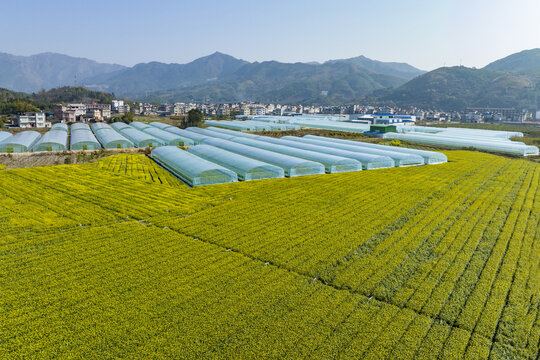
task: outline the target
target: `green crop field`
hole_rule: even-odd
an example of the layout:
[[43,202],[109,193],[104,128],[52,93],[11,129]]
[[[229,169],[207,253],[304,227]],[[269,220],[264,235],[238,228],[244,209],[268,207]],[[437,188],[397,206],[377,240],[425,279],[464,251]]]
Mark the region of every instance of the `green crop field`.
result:
[[62,358],[93,359],[125,358],[240,359],[266,358],[287,359],[537,359],[540,337],[540,240],[538,235],[540,212],[540,163],[468,151],[447,151],[449,162],[444,164],[226,184],[195,188],[185,186],[142,154],[117,155],[89,164],[0,170],[0,359]]

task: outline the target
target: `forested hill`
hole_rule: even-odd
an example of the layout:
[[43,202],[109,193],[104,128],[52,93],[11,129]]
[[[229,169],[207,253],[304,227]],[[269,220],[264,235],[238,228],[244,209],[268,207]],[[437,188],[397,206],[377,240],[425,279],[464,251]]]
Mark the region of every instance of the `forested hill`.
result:
[[37,109],[46,110],[50,110],[56,103],[109,103],[115,98],[114,94],[89,90],[82,87],[62,87],[30,94],[20,92],[16,92],[0,88],[0,114],[14,114],[19,112],[36,111]]
[[403,106],[414,106],[426,109],[435,109],[448,111],[461,110],[467,107],[514,107],[512,108],[534,110],[540,108],[540,57],[536,57],[536,51],[511,56],[491,64],[482,69],[469,68],[461,66],[440,68],[420,76],[394,89],[385,89],[381,91],[377,91],[364,99],[367,103]]

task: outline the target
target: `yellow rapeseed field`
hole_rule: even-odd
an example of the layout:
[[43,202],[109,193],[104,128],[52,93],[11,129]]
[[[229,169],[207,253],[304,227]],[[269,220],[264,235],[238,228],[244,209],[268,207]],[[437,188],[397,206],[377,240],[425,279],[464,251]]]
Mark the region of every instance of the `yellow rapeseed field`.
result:
[[122,358],[249,359],[253,358],[308,359],[534,359],[538,356],[540,337],[540,241],[538,233],[540,212],[540,163],[466,151],[448,151],[446,164],[235,183],[190,189],[142,154],[119,154],[91,164],[54,166],[0,171],[0,359],[55,358]]

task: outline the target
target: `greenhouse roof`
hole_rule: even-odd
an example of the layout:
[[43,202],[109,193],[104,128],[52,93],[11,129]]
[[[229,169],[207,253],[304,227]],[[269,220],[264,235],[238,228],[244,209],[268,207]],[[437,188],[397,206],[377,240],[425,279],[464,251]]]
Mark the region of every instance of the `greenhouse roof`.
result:
[[64,123],[57,123],[53,124],[50,130],[61,130],[67,132],[68,132],[68,125]]
[[70,139],[70,149],[74,150],[82,149],[86,144],[86,146],[90,145],[92,149],[101,148],[100,144],[94,135],[90,130],[85,130],[81,129],[77,131],[72,131]]
[[111,124],[111,127],[117,131],[119,131],[127,128],[131,128],[131,126],[123,122],[119,121]]
[[111,126],[105,123],[95,123],[91,125],[91,127],[92,131],[96,132],[103,129],[113,129]]
[[147,147],[152,147],[159,146],[163,145],[162,141],[149,134],[131,127],[118,130],[121,134],[133,142],[136,146],[140,148]]
[[134,144],[128,139],[119,133],[115,130],[111,128],[103,128],[98,131],[95,134],[97,138],[104,148],[115,148],[119,146],[125,148],[134,147]]
[[211,145],[219,148],[245,156],[270,164],[280,167],[285,171],[286,176],[292,177],[297,176],[321,174],[325,174],[325,167],[320,163],[292,156],[282,154],[262,149],[218,138],[213,138],[207,137],[203,142],[203,144]]
[[219,148],[209,145],[197,145],[189,148],[188,151],[200,157],[220,165],[236,173],[241,180],[251,180],[275,178],[280,178],[284,177],[284,170],[280,167],[275,166],[267,163]]
[[9,147],[15,145],[22,147],[24,151],[29,151],[34,144],[38,141],[41,135],[35,131],[22,131],[12,136],[7,138],[0,142],[3,147]]
[[232,141],[262,149],[300,158],[320,163],[325,166],[326,172],[330,173],[354,171],[358,171],[362,169],[362,164],[355,159],[307,150],[289,146],[285,143],[276,144],[275,142],[269,142],[257,140],[238,137],[231,140]]
[[51,129],[51,130],[45,133],[33,146],[33,151],[45,151],[49,147],[53,150],[67,150],[67,144],[68,136],[66,131],[56,131]]
[[235,135],[223,133],[195,127],[189,127],[185,129],[188,131],[193,132],[206,136],[220,138],[227,140],[233,138],[236,134]]
[[424,159],[420,156],[413,154],[406,154],[388,150],[375,149],[360,147],[354,145],[350,145],[333,142],[328,138],[323,138],[311,135],[307,135],[303,137],[307,143],[311,143],[315,145],[332,147],[345,150],[376,155],[388,156],[394,160],[396,166],[400,167],[407,166],[415,166],[424,164]]
[[237,181],[237,175],[230,170],[173,146],[164,146],[152,150],[151,157],[171,172],[187,183],[192,186],[206,185],[233,182]]
[[382,136],[386,139],[395,139],[408,141],[422,144],[435,145],[456,148],[470,148],[497,153],[503,153],[523,156],[538,155],[540,150],[535,146],[529,146],[510,142],[473,140],[464,138],[460,139],[453,137],[447,137],[440,135],[413,133],[389,133]]
[[366,170],[380,168],[387,168],[395,166],[394,160],[386,156],[377,155],[354,152],[330,147],[311,144],[306,142],[303,138],[290,136],[285,136],[280,139],[265,137],[261,137],[261,141],[265,141],[272,142],[302,149],[323,153],[354,159],[362,163],[362,168]]
[[194,143],[197,144],[201,143],[204,139],[208,138],[208,136],[197,133],[190,131],[189,131],[172,126],[167,128],[164,130],[187,138],[193,140]]
[[71,131],[72,133],[77,130],[88,130],[89,132],[90,128],[89,125],[88,125],[84,123],[75,123],[71,125]]
[[167,129],[165,128],[171,127],[171,125],[160,122],[151,122],[149,125],[162,129]]
[[156,127],[148,127],[142,130],[142,131],[160,140],[165,144],[170,145],[192,145],[194,144],[193,140],[161,129]]
[[[230,135],[230,137],[244,137],[256,139],[260,137],[259,135],[252,134],[239,131],[222,128],[214,127],[207,127],[206,130],[214,132],[222,133],[223,134]],[[215,137],[215,134],[211,136]]]
[[12,136],[14,136],[11,133],[3,131],[0,131],[0,142],[1,142],[11,137]]
[[135,122],[131,122],[130,125],[131,126],[139,130],[143,130],[150,127],[150,125],[146,124],[146,123],[134,121]]
[[424,159],[424,164],[435,164],[447,162],[447,156],[441,152],[429,151],[417,149],[404,148],[395,146],[391,146],[376,144],[347,140],[315,136],[311,136],[308,138],[316,138],[325,141],[339,143],[349,145],[357,146],[360,148],[366,148],[379,149],[385,151],[390,151],[402,153],[407,154],[412,154],[420,156]]

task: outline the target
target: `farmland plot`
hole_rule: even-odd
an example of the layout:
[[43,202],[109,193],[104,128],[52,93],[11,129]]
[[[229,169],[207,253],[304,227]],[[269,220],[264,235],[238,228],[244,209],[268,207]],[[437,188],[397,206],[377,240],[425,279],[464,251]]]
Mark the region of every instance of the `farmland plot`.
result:
[[140,154],[112,156],[93,164],[0,171],[0,287],[0,358],[70,357],[89,358],[299,358],[433,359],[462,358],[536,359],[540,340],[540,243],[538,234],[540,165],[533,162],[464,151],[450,151],[447,164],[219,185],[190,189]]

